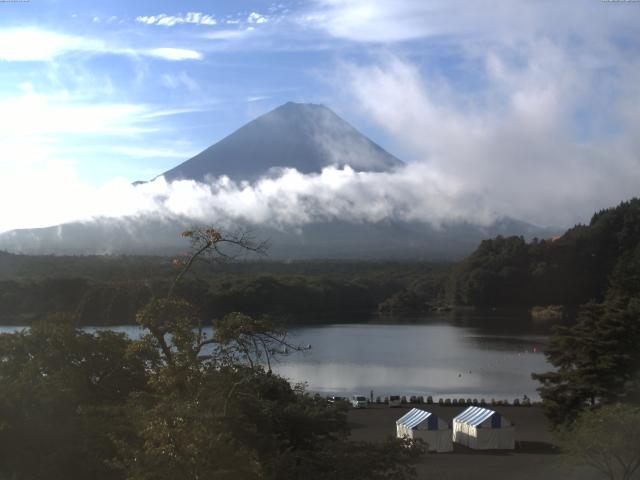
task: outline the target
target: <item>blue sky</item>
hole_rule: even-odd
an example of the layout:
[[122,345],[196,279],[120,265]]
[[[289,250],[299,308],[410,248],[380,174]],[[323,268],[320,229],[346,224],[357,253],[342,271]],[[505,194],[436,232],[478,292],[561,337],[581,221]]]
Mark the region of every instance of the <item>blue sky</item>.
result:
[[[425,204],[415,216],[464,218],[477,215],[478,207],[464,210],[472,197],[492,216],[510,215],[540,224],[567,224],[584,220],[591,211],[620,201],[639,192],[640,84],[640,2],[567,1],[561,2],[387,0],[231,1],[112,1],[108,2],[35,0],[0,4],[0,165],[3,201],[20,195],[60,197],[48,210],[28,200],[0,223],[0,230],[41,225],[104,214],[105,192],[134,180],[147,179],[182,162],[260,114],[288,101],[325,103],[399,157],[426,171],[424,179],[438,179],[437,196],[448,201]],[[81,212],[75,209],[79,196],[92,199]]]

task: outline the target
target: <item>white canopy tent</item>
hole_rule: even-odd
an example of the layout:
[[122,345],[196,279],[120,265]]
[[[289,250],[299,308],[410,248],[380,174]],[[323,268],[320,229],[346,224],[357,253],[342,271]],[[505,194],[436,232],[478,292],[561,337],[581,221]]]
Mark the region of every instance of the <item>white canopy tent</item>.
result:
[[397,438],[422,439],[428,446],[428,451],[445,452],[449,452],[453,450],[451,428],[448,423],[430,412],[414,408],[396,421]]
[[515,449],[515,429],[512,423],[498,412],[480,407],[469,407],[453,419],[453,441],[462,445],[475,449]]

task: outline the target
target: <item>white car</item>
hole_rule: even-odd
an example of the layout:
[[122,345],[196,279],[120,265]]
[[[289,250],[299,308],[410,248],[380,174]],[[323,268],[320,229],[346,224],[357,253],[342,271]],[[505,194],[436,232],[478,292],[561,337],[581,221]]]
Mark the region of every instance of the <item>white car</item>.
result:
[[361,395],[353,395],[351,398],[351,404],[353,408],[366,408],[368,404],[368,401],[366,397]]
[[388,403],[389,407],[401,407],[402,405],[401,401],[401,397],[398,395],[391,395],[388,400]]

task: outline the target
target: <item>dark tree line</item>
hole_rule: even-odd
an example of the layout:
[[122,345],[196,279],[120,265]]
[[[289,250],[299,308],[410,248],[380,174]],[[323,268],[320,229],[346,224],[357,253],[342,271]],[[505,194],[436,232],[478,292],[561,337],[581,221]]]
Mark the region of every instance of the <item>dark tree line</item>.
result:
[[[580,238],[589,245],[596,258],[590,271],[594,277],[582,283],[605,291],[595,296],[596,300],[580,306],[576,321],[572,326],[556,326],[545,354],[555,370],[550,372],[534,374],[534,378],[541,382],[540,392],[546,413],[555,426],[570,427],[587,411],[596,411],[605,405],[626,404],[638,404],[640,400],[640,201],[632,200],[612,209],[595,214],[589,227],[579,229]],[[576,428],[581,428],[579,419]]]
[[555,304],[577,306],[592,301],[603,301],[615,273],[619,279],[634,256],[640,240],[640,199],[633,199],[614,208],[604,210],[594,214],[588,226],[579,225],[567,231],[563,236],[554,239],[536,240],[528,243],[521,237],[500,237],[483,241],[475,252],[457,266],[451,276],[448,291],[448,299],[452,304],[480,306],[527,306]]
[[[200,274],[186,279],[176,286],[176,295],[196,305],[204,318],[219,317],[234,311],[242,311],[257,315],[272,315],[298,323],[365,319],[376,313],[379,308],[385,312],[428,311],[437,296],[442,297],[442,288],[448,267],[431,267],[419,273],[409,268],[396,267],[398,274],[381,275],[376,271],[368,271],[360,272],[351,264],[350,271],[339,275],[279,275],[264,273],[260,274],[230,275],[219,272],[215,275]],[[158,276],[145,279],[110,281],[100,281],[84,278],[53,278],[0,281],[0,323],[29,324],[32,320],[45,317],[49,312],[64,312],[76,317],[79,325],[107,325],[134,324],[136,312],[159,292],[166,291],[173,281],[170,277]],[[415,304],[407,306],[404,302],[405,291],[416,298]]]

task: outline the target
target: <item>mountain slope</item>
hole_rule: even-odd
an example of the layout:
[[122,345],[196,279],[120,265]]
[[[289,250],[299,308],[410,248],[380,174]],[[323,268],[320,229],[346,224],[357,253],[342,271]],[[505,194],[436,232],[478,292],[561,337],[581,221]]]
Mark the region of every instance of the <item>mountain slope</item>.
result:
[[[275,259],[406,259],[414,258],[427,259],[459,259],[473,251],[483,239],[497,235],[523,235],[527,238],[548,237],[556,232],[504,218],[490,226],[482,227],[462,222],[451,223],[441,228],[435,228],[425,223],[384,221],[373,223],[353,223],[337,221],[312,223],[298,228],[290,228],[282,230],[261,225],[235,225],[250,230],[257,239],[269,241],[268,257]],[[91,222],[66,224],[50,228],[17,230],[0,235],[0,249],[17,253],[32,254],[175,254],[184,250],[187,246],[179,233],[197,223],[184,218],[170,220],[148,216],[122,219],[101,219]]]
[[401,166],[402,162],[373,142],[329,109],[321,105],[289,102],[264,115],[257,118],[189,160],[162,174],[167,181],[182,179],[204,180],[208,176],[216,177],[225,175],[235,180],[253,180],[271,170],[285,167],[294,168],[303,173],[319,172],[324,167],[331,165],[348,166],[360,171],[386,171]]

